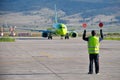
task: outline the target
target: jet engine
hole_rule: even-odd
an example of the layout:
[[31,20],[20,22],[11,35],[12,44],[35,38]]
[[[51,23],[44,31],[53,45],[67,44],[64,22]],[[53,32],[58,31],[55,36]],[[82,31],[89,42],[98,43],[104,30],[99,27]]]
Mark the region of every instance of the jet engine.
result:
[[74,38],[76,38],[78,35],[78,33],[74,31],[70,33],[70,36]]
[[43,32],[42,35],[42,37],[48,37],[48,32]]

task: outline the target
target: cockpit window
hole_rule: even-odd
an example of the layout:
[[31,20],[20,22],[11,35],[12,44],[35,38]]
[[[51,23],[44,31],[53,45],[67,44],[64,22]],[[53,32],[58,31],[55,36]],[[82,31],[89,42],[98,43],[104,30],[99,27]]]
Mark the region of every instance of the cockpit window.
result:
[[61,23],[59,26],[59,29],[65,29],[65,28]]
[[62,26],[59,26],[59,29],[62,29]]
[[59,29],[65,29],[65,27],[60,26]]

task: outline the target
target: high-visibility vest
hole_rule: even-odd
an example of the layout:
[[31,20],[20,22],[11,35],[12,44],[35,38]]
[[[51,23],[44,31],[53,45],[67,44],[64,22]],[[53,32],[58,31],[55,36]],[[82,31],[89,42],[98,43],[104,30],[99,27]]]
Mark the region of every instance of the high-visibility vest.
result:
[[99,37],[94,36],[90,36],[88,39],[88,53],[91,54],[98,54],[99,52],[99,44],[100,46],[99,41]]

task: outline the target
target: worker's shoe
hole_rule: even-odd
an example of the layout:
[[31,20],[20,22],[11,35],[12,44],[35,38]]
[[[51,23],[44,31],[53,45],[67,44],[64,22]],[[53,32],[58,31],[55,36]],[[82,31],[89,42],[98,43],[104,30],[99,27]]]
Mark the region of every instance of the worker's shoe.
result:
[[88,72],[88,74],[93,74],[93,72]]
[[100,72],[96,73],[98,75],[101,73],[98,73]]

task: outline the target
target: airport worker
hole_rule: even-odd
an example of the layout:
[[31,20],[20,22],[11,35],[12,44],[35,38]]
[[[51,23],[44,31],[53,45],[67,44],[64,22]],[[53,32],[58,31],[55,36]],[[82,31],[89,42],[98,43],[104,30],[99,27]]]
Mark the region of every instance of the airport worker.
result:
[[94,30],[91,31],[91,36],[87,37],[86,36],[86,30],[84,30],[83,36],[83,40],[87,41],[88,42],[88,46],[89,60],[89,70],[88,74],[93,74],[93,61],[95,64],[95,73],[98,74],[99,72],[99,49],[100,41],[104,40],[103,39],[103,36],[102,29],[100,29],[100,36],[102,37],[97,37],[96,35],[96,31]]

